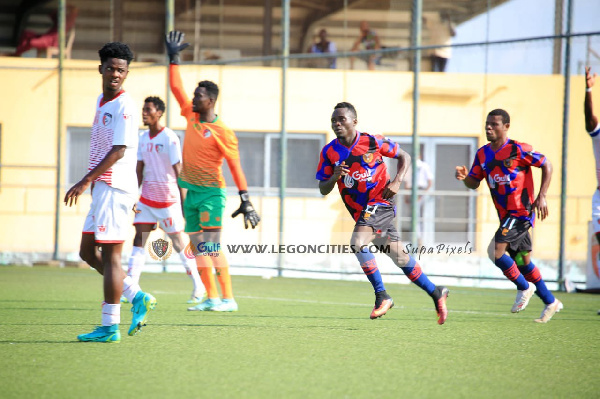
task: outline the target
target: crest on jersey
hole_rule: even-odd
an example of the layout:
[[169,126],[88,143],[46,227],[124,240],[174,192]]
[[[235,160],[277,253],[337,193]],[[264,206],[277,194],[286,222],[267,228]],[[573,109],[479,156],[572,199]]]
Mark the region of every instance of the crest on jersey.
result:
[[211,131],[209,129],[205,129],[203,133],[204,137],[207,138],[211,136]]
[[159,238],[158,240],[152,241],[150,245],[151,249],[150,254],[153,259],[161,261],[167,259],[171,255],[172,251],[172,245],[169,241]]
[[372,162],[373,158],[373,153],[367,153],[362,156],[364,162],[368,164]]
[[513,159],[507,159],[503,161],[504,166],[508,168],[510,168],[511,167],[513,163]]
[[162,152],[163,148],[163,145],[161,144],[156,144],[155,147],[156,152]]
[[108,126],[111,123],[112,119],[112,115],[109,113],[104,113],[103,117],[102,118],[102,122],[104,126]]

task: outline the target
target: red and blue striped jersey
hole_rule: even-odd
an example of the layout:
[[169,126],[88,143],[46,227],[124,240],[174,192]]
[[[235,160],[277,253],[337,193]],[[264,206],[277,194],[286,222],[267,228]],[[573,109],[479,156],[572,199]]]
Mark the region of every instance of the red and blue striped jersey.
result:
[[384,205],[393,206],[393,201],[382,199],[382,193],[390,179],[387,168],[381,157],[398,158],[400,148],[398,144],[380,135],[357,132],[357,136],[353,144],[348,148],[335,139],[329,143],[322,149],[315,179],[323,181],[327,180],[333,175],[334,167],[344,162],[350,170],[348,174],[337,181],[339,192],[346,207],[356,222],[362,211],[368,205]]
[[535,215],[532,208],[534,200],[534,186],[531,167],[541,167],[547,159],[543,154],[534,151],[531,145],[509,139],[496,153],[491,148],[491,143],[478,149],[469,176],[479,181],[486,178],[500,221],[508,214],[519,219],[529,220],[533,226]]

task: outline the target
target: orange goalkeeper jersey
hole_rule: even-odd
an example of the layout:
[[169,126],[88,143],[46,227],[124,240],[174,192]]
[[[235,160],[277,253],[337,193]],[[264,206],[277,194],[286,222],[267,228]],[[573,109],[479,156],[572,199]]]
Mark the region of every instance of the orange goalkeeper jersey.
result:
[[[187,125],[182,154],[182,171],[180,177],[180,186],[192,190],[196,187],[212,187],[225,188],[226,184],[221,169],[224,158],[239,165],[239,158],[238,141],[233,131],[222,122],[219,117],[213,122],[201,122],[199,114],[193,112],[192,103],[182,88],[182,84],[177,65],[170,65],[171,75],[171,88],[181,108],[181,115],[185,117]],[[238,177],[234,171],[234,178],[238,184]],[[246,184],[244,176],[242,185]]]

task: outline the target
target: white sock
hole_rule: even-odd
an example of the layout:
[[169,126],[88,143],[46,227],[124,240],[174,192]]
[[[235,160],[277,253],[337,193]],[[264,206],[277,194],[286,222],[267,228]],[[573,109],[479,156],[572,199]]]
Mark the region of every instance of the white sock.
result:
[[109,326],[120,323],[120,312],[121,304],[109,304],[103,301],[102,308],[102,326]]
[[133,281],[132,277],[128,276],[123,280],[123,290],[122,294],[126,297],[129,302],[132,303],[136,295],[141,289],[138,283]]
[[139,283],[140,276],[145,262],[145,255],[143,247],[138,247],[134,246],[131,255],[129,259],[128,274],[132,279],[135,283]]
[[195,296],[201,297],[204,290],[197,268],[196,264],[195,259],[189,259],[185,254],[185,249],[179,253],[179,255],[182,263],[186,270],[187,275],[192,279],[194,290]]

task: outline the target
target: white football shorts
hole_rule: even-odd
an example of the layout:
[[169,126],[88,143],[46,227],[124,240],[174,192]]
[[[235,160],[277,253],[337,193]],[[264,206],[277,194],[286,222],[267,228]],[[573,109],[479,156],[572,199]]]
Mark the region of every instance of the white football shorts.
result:
[[140,212],[135,214],[134,224],[154,224],[158,223],[160,228],[167,234],[171,234],[180,232],[184,230],[184,219],[182,213],[182,209],[180,201],[168,207],[160,208],[151,207],[138,201],[136,208]]
[[132,196],[121,190],[112,187],[102,181],[96,181],[92,193],[92,201],[89,212],[84,223],[83,234],[94,234],[96,242],[101,243],[121,243],[131,238],[130,225],[132,210],[135,200]]

